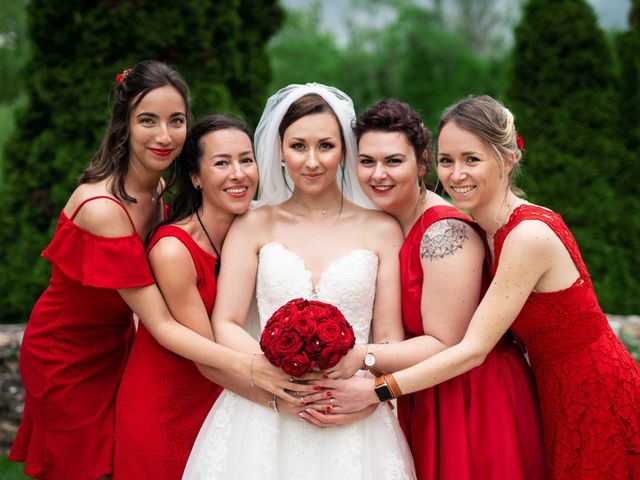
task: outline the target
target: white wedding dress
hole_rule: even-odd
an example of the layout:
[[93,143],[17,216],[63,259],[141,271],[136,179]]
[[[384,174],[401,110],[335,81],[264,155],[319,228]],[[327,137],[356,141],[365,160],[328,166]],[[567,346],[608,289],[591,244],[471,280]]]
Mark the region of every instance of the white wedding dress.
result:
[[[345,426],[321,429],[310,425],[296,418],[279,414],[235,394],[225,389],[214,405],[199,432],[182,479],[197,480],[342,480],[401,480],[415,478],[413,460],[395,415],[388,405],[381,405],[367,418]],[[368,341],[375,293],[378,258],[374,253],[361,249],[353,250],[332,262],[320,278],[318,285],[312,285],[312,276],[299,256],[279,243],[272,242],[263,246],[259,255],[256,292],[261,328],[280,306],[294,298],[316,299],[337,306],[353,327],[357,343]]]

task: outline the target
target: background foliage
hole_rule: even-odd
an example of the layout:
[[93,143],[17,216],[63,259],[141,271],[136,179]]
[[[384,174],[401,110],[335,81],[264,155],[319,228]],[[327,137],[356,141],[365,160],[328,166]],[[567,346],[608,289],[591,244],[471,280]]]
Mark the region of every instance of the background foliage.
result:
[[[0,10],[10,13],[0,19],[0,40],[10,31],[13,41],[0,43],[0,146],[6,142],[0,157],[0,257],[0,322],[24,321],[48,278],[50,265],[37,257],[50,238],[58,213],[98,143],[109,114],[108,96],[115,73],[143,58],[159,58],[174,64],[190,84],[196,115],[223,110],[237,111],[255,125],[267,95],[288,83],[321,82],[337,86],[352,95],[358,112],[379,99],[392,96],[407,101],[423,114],[426,124],[434,130],[441,109],[465,95],[487,93],[502,99],[516,113],[518,128],[527,145],[521,182],[530,200],[560,211],[577,238],[604,310],[611,313],[640,313],[637,243],[640,233],[636,179],[640,163],[636,159],[640,136],[640,0],[634,0],[628,32],[602,32],[586,0],[506,0],[510,7],[492,0],[368,0],[351,0],[343,32],[326,29],[320,3],[286,12],[286,19],[276,1],[250,0],[196,1],[105,0],[93,2],[50,0],[26,0],[0,0]],[[4,136],[13,122],[16,128],[8,141]],[[30,46],[25,40],[25,24],[29,24]]]
[[17,113],[14,134],[5,144],[0,209],[0,235],[2,271],[0,275],[0,311],[4,322],[25,321],[34,302],[47,283],[50,266],[38,257],[51,236],[58,214],[76,183],[76,179],[98,146],[109,115],[108,93],[113,88],[115,75],[126,67],[146,58],[160,59],[174,65],[190,83],[195,115],[214,111],[231,110],[242,113],[253,123],[260,113],[267,86],[264,80],[270,73],[265,43],[282,22],[283,14],[277,2],[265,0],[184,0],[179,2],[132,0],[86,2],[62,0],[30,0],[27,7],[31,54],[24,70],[19,74],[28,102]]

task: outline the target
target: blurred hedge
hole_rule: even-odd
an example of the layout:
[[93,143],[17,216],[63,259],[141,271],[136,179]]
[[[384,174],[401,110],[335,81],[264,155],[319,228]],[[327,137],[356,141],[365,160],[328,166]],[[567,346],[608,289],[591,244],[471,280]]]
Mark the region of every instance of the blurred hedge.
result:
[[25,322],[37,297],[46,286],[51,266],[38,256],[51,237],[58,214],[75,185],[77,178],[98,146],[108,120],[110,109],[109,97],[116,73],[141,60],[149,58],[162,60],[174,65],[189,83],[196,116],[216,111],[236,111],[252,123],[259,117],[271,71],[264,45],[282,22],[283,13],[276,0],[182,0],[178,2],[162,0],[104,0],[92,2],[61,0],[30,0],[28,7],[28,26],[31,43],[31,57],[22,76],[29,104],[17,113],[15,133],[5,146],[0,211],[1,268],[0,275],[0,322]]
[[521,182],[531,201],[544,205],[562,214],[577,240],[593,281],[602,307],[610,313],[637,313],[640,309],[637,243],[640,233],[638,226],[638,200],[636,195],[639,164],[631,150],[639,145],[631,138],[638,125],[638,69],[639,53],[636,42],[620,41],[622,71],[617,69],[610,46],[598,26],[594,12],[584,0],[530,0],[525,6],[521,22],[517,28],[507,95],[509,104],[516,116],[516,125],[526,144],[527,150]]

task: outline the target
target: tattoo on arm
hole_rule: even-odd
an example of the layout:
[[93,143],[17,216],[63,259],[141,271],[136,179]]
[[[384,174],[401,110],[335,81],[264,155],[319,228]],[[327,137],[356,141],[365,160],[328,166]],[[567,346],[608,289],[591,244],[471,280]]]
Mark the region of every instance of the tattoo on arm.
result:
[[454,255],[456,251],[462,249],[464,241],[469,238],[467,234],[468,225],[463,221],[455,219],[443,219],[432,224],[425,232],[421,240],[420,247],[420,254],[423,259],[427,258],[431,261],[443,258],[450,255]]

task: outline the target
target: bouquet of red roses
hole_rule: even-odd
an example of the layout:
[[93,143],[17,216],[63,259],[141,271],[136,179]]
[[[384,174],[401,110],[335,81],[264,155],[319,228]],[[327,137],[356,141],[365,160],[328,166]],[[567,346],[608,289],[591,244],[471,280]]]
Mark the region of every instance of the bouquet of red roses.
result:
[[323,370],[333,367],[353,347],[355,340],[353,329],[336,306],[323,302],[298,298],[288,302],[277,310],[267,322],[261,336],[260,345],[268,360],[274,365],[280,367],[288,374],[294,376],[301,376],[315,366]]

